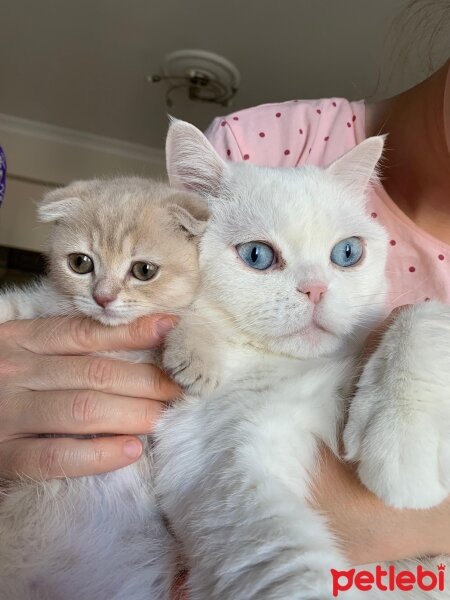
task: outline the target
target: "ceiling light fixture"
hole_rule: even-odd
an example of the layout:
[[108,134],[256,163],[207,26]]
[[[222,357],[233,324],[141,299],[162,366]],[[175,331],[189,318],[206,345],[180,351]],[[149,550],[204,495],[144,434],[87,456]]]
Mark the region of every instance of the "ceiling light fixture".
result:
[[229,60],[212,52],[200,50],[180,50],[167,55],[164,59],[160,74],[156,74],[146,77],[150,83],[157,83],[162,82],[167,83],[165,99],[168,107],[173,106],[173,92],[180,89],[185,89],[190,100],[219,104],[225,106],[230,106],[234,97],[238,90],[240,82],[240,74],[238,70]]

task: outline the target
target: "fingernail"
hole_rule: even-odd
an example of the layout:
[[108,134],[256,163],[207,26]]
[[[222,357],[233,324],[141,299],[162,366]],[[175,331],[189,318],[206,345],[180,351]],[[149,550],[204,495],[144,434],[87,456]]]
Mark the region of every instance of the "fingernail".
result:
[[156,322],[155,326],[156,332],[160,337],[164,337],[176,324],[176,320],[172,317],[163,317]]
[[138,458],[142,452],[142,445],[139,441],[135,440],[129,440],[124,444],[123,451],[124,453],[128,458],[133,459]]

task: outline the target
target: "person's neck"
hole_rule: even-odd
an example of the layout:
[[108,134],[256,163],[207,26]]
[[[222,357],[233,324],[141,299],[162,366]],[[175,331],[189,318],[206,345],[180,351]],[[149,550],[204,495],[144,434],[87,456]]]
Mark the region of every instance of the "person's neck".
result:
[[393,98],[374,104],[368,104],[366,110],[366,132],[367,136],[388,133],[384,163],[381,167],[384,187],[398,207],[420,227],[442,241],[450,243],[450,59],[442,68],[425,81],[411,89]]

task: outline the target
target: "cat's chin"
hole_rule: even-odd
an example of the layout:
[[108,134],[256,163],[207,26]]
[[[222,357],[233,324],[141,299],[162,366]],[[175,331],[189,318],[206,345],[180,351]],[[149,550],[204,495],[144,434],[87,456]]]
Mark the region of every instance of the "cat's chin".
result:
[[97,321],[104,325],[111,326],[115,326],[128,324],[136,319],[128,317],[120,316],[122,317],[116,316],[109,316],[103,315],[99,317],[94,317]]
[[125,325],[131,323],[134,319],[127,317],[109,316],[104,315],[100,316],[90,317],[103,325],[110,326],[114,326]]
[[83,310],[83,315],[88,317],[104,325],[109,326],[116,326],[128,324],[135,320],[137,317],[129,315],[120,315],[112,313],[94,313],[96,314],[85,312]]
[[306,359],[311,358],[315,358],[332,354],[338,350],[341,345],[341,341],[336,335],[316,324],[310,324],[308,326],[272,339],[270,341],[270,346],[272,351],[283,353],[295,358]]

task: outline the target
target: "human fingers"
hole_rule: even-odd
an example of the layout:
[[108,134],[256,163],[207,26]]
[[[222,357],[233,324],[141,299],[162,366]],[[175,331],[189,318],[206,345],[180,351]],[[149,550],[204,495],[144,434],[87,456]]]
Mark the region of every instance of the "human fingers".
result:
[[165,336],[176,324],[177,320],[175,316],[165,315],[151,315],[136,320],[129,324],[112,327],[105,326],[86,317],[73,318],[61,317],[44,318],[32,320],[12,321],[1,325],[5,335],[10,337],[22,349],[41,354],[74,355],[106,351],[149,348],[157,346],[161,343]]
[[117,395],[166,401],[172,400],[180,395],[180,388],[158,367],[148,364],[134,364],[99,356],[36,356],[32,366],[13,376],[14,382],[16,387],[31,391],[74,390],[92,390]]
[[3,442],[0,457],[0,477],[5,479],[28,478],[35,480],[39,480],[63,477],[74,477],[86,475],[92,475],[117,469],[128,465],[137,460],[142,453],[143,447],[139,439],[128,436],[114,436],[89,439],[61,438],[29,438],[13,439]]
[[25,391],[15,395],[9,402],[9,410],[5,411],[2,428],[3,439],[13,436],[31,435],[56,433],[61,434],[149,434],[163,409],[163,402],[132,397],[127,397],[85,389],[81,390],[47,391]]

